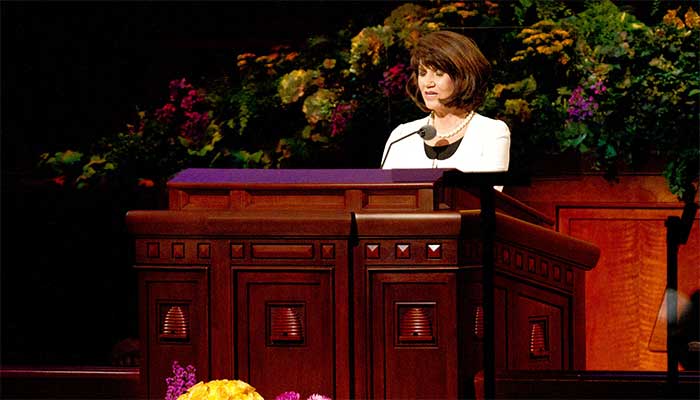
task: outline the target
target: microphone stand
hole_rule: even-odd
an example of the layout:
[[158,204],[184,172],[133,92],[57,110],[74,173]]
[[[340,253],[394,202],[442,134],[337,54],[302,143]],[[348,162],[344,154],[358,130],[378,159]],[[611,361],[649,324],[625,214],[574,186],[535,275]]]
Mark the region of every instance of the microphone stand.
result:
[[396,143],[407,138],[412,135],[417,134],[425,140],[429,140],[435,137],[436,132],[434,127],[430,126],[431,125],[427,125],[422,127],[418,130],[405,135],[398,139],[390,143],[380,165],[380,169],[382,168],[390,152],[392,146]]
[[669,216],[664,224],[667,229],[666,241],[667,245],[667,286],[666,290],[667,296],[666,301],[667,327],[666,349],[667,347],[667,388],[670,398],[674,398],[678,387],[679,379],[678,363],[679,361],[675,342],[678,325],[678,317],[677,313],[678,301],[678,251],[680,245],[686,244],[699,206],[691,200],[686,202],[681,217],[673,216]]

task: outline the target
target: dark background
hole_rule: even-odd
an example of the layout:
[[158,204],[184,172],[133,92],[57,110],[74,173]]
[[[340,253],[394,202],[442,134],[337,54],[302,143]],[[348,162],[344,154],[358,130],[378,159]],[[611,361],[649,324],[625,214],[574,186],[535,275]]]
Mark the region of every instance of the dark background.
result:
[[[160,105],[167,94],[169,81],[184,77],[194,83],[235,69],[236,55],[246,52],[266,54],[271,46],[283,44],[299,47],[310,37],[347,28],[352,32],[380,23],[403,1],[231,1],[199,2],[11,1],[0,1],[1,98],[0,137],[2,192],[0,222],[0,364],[111,364],[111,349],[117,342],[137,335],[136,310],[136,278],[131,266],[131,240],[123,224],[126,211],[133,209],[158,209],[167,206],[162,192],[123,190],[81,192],[43,181],[33,170],[43,152],[87,149],[96,139],[123,131],[139,109],[148,110]],[[664,9],[669,1],[624,1],[643,21],[654,7]],[[584,1],[574,0],[569,3],[581,8]]]
[[287,44],[298,48],[309,36],[335,32],[344,28],[377,25],[401,2],[384,1],[342,2],[337,1],[175,2],[65,2],[3,1],[1,5],[2,93],[1,144],[2,169],[1,260],[1,359],[1,364],[111,364],[111,348],[121,340],[137,336],[136,309],[136,278],[131,266],[131,241],[123,223],[128,209],[165,208],[162,193],[92,191],[88,193],[60,187],[35,176],[33,169],[41,153],[85,149],[97,139],[123,130],[139,109],[149,109],[163,101],[170,80],[184,77],[193,82],[234,69],[237,55],[248,51],[266,55],[272,45]]

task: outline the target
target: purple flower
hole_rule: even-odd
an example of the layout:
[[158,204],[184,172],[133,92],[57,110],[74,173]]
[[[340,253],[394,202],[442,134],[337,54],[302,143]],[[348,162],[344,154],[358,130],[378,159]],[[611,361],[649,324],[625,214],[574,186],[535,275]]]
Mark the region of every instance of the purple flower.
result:
[[344,131],[348,123],[351,119],[357,104],[354,102],[349,103],[341,103],[337,105],[333,111],[331,118],[331,131],[330,136],[334,137]]
[[603,82],[599,80],[594,84],[588,88],[594,91],[594,94],[600,94],[604,93],[607,89]]
[[196,383],[196,379],[195,374],[196,370],[194,366],[189,365],[185,368],[179,365],[178,361],[174,361],[172,365],[173,376],[166,378],[167,390],[165,400],[176,400],[180,395],[184,393],[192,386]]
[[[569,106],[567,110],[569,117],[569,121],[583,121],[594,115],[594,111],[598,109],[599,105],[598,103],[592,95],[586,96],[583,87],[579,86],[572,92],[568,102]],[[591,86],[591,89],[601,93],[606,90],[601,81],[599,86],[598,84]]]
[[198,142],[204,138],[209,122],[209,117],[208,113],[192,112],[184,112],[185,116],[188,118],[181,127],[180,134],[182,136],[189,139],[194,142]]
[[406,66],[402,63],[398,63],[383,73],[383,79],[379,81],[379,85],[382,89],[385,96],[389,97],[401,93],[409,77],[406,71]]
[[300,394],[296,392],[291,391],[287,391],[280,394],[274,399],[277,400],[300,400]]

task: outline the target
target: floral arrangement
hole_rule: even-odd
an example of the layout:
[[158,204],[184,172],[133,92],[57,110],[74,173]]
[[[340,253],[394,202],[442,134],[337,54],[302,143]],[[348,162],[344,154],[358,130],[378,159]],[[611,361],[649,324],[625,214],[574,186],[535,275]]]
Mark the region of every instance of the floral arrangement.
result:
[[622,168],[639,166],[652,156],[663,160],[670,190],[682,198],[693,197],[698,179],[698,127],[700,80],[696,57],[700,49],[700,18],[693,6],[675,5],[669,10],[653,10],[644,20],[658,22],[648,25],[611,0],[568,3],[536,0],[515,2],[439,2],[402,4],[389,14],[381,25],[364,27],[354,33],[344,28],[333,37],[311,37],[303,48],[275,47],[267,54],[242,53],[236,57],[236,70],[198,84],[181,77],[170,82],[165,102],[152,110],[141,111],[123,133],[101,140],[88,151],[67,150],[41,156],[40,165],[56,184],[86,187],[115,182],[146,187],[162,186],[171,175],[186,167],[267,168],[310,167],[377,167],[386,135],[398,124],[422,115],[403,92],[410,72],[406,67],[411,49],[423,34],[441,29],[523,26],[516,30],[499,30],[497,36],[470,29],[465,33],[475,37],[494,65],[494,84],[480,113],[505,120],[512,130],[511,169],[522,171],[542,154],[574,151],[586,157],[593,167],[613,179]]
[[263,400],[262,396],[256,392],[255,388],[240,380],[227,380],[213,380],[205,383],[200,382],[190,388],[183,394],[176,399],[178,400]]
[[503,74],[502,83],[496,84],[487,107],[525,135],[514,135],[514,149],[532,150],[533,146],[553,152],[573,150],[589,158],[594,169],[605,171],[607,177],[614,178],[622,167],[640,165],[655,156],[666,161],[664,173],[672,193],[687,201],[693,201],[697,188],[700,149],[698,144],[700,77],[697,66],[697,55],[700,49],[700,17],[692,7],[680,6],[667,10],[657,25],[649,26],[610,1],[588,2],[585,9],[577,14],[566,8],[550,10],[548,17],[519,32],[516,36],[516,50]]
[[[190,365],[183,367],[175,360],[172,365],[173,376],[166,378],[167,389],[165,400],[264,400],[254,387],[241,380],[232,380],[224,379],[205,382],[201,381],[195,384],[196,380],[195,374],[196,370],[194,366]],[[275,397],[275,400],[300,400],[301,396],[298,392],[290,391],[282,393]],[[332,400],[329,397],[318,394],[312,394],[305,400]]]

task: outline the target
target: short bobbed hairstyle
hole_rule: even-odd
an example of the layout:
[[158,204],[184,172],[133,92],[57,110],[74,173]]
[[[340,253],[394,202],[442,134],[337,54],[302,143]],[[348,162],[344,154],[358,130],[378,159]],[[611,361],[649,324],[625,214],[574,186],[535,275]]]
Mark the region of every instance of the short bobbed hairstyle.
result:
[[469,112],[478,108],[483,104],[488,82],[491,72],[491,66],[474,41],[466,36],[450,31],[436,31],[423,36],[417,43],[411,53],[410,67],[412,72],[406,85],[407,94],[420,109],[426,112],[430,111],[424,104],[418,83],[419,65],[444,72],[450,76],[454,83],[455,90],[451,96],[440,101],[446,106],[457,108]]

